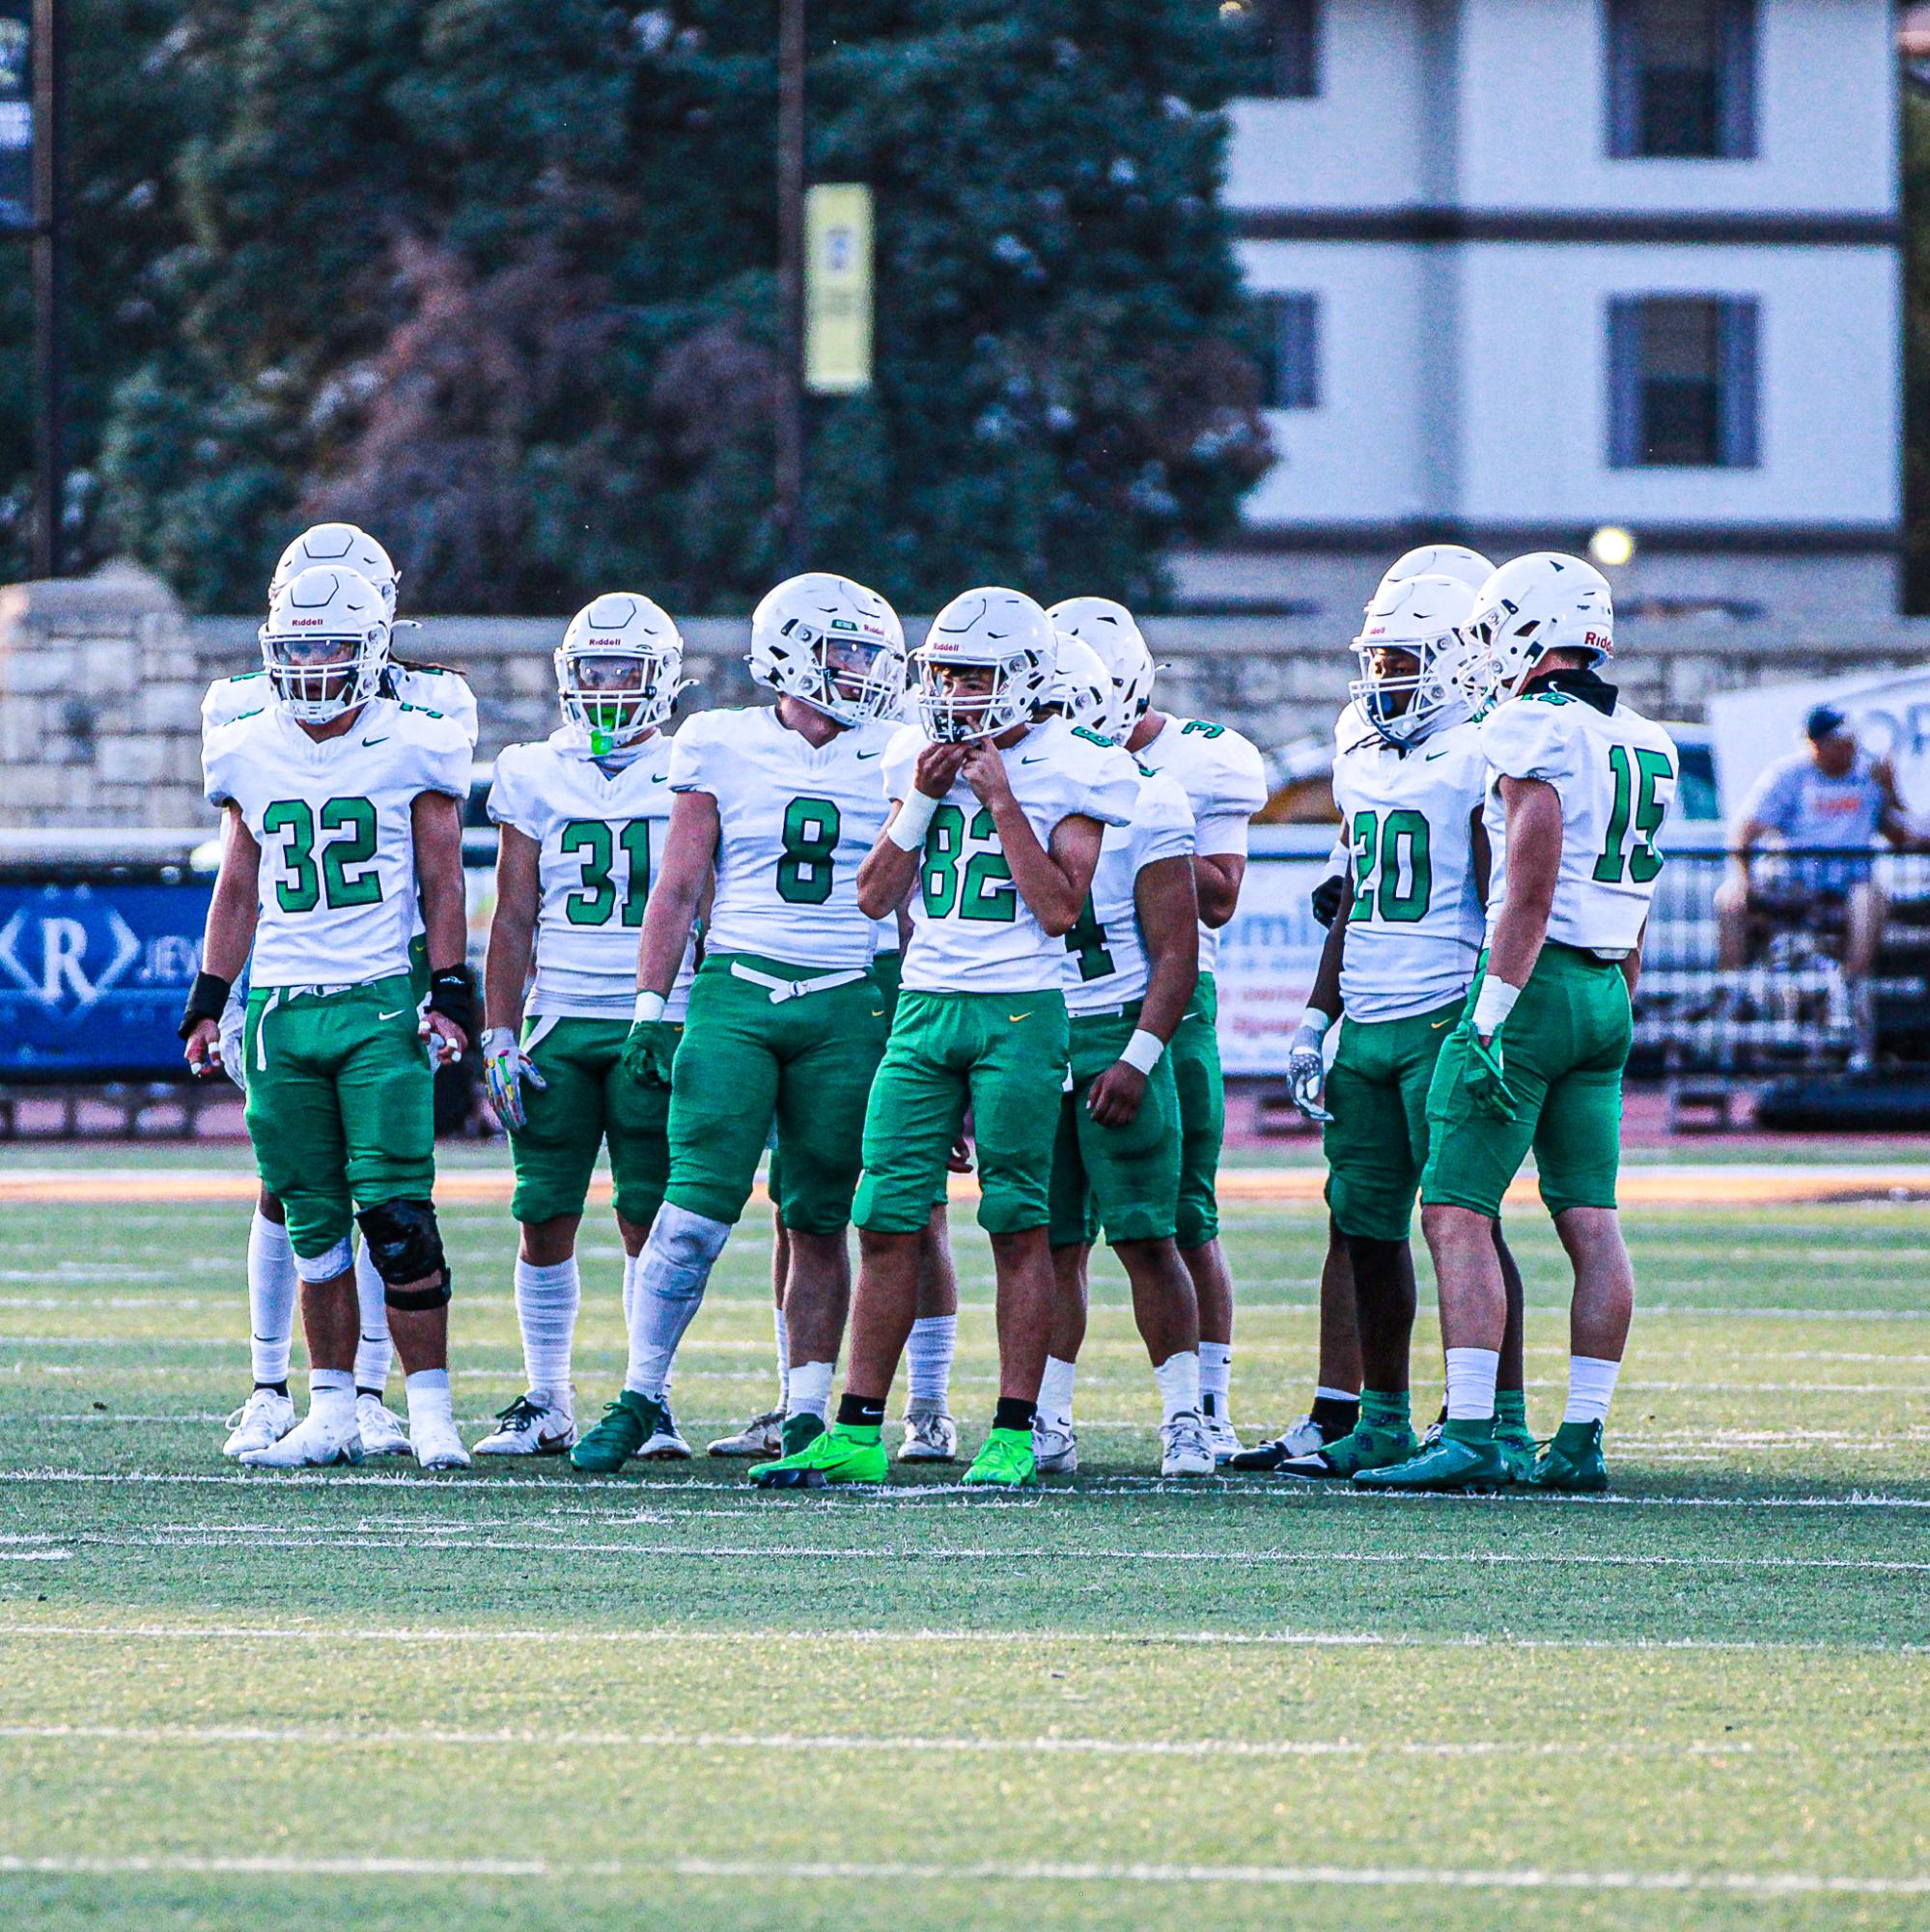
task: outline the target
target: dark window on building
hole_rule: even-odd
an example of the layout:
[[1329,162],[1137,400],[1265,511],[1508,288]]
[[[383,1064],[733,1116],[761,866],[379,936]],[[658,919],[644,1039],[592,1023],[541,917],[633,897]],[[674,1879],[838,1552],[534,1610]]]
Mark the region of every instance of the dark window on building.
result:
[[1259,318],[1259,361],[1262,381],[1261,406],[1272,409],[1312,409],[1319,406],[1319,298],[1309,293],[1270,293],[1255,297]]
[[1321,94],[1321,0],[1237,0],[1220,11],[1223,29],[1235,39],[1237,73],[1232,92],[1241,96],[1284,98],[1315,98]]
[[1753,467],[1758,462],[1758,304],[1750,297],[1656,295],[1612,298],[1608,308],[1609,461],[1613,467]]
[[1755,151],[1756,0],[1607,0],[1609,151],[1617,158],[1750,158]]

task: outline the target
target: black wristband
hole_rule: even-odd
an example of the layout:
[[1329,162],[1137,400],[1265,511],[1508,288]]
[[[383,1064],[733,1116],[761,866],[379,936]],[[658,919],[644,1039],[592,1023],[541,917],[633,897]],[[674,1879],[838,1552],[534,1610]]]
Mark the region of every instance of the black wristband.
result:
[[455,1022],[467,1037],[474,1038],[476,998],[473,979],[467,966],[462,966],[437,971],[432,974],[428,1008]]
[[178,1037],[186,1041],[203,1020],[220,1021],[232,990],[232,981],[204,970],[196,973],[178,1029]]

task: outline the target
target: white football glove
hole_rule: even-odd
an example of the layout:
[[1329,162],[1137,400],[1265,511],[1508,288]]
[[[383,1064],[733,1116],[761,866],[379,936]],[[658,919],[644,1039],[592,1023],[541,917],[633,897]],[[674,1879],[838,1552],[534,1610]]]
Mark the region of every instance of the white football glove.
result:
[[1290,1042],[1287,1062],[1287,1077],[1291,1100],[1297,1110],[1311,1123],[1327,1124],[1334,1118],[1324,1106],[1326,1067],[1322,1034],[1303,1022]]
[[546,1089],[546,1082],[520,1047],[514,1029],[503,1027],[485,1028],[482,1038],[485,1078],[490,1103],[503,1126],[509,1131],[520,1131],[526,1123],[520,1089],[520,1081],[526,1078],[537,1090]]

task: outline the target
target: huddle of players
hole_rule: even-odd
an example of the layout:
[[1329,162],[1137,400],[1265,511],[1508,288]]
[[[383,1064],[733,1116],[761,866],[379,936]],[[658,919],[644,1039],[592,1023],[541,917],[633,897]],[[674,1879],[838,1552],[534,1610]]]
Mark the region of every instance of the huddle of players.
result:
[[[900,724],[909,663],[896,615],[862,586],[817,573],[778,586],[753,616],[750,666],[776,705],[698,714],[663,734],[684,679],[676,626],[646,597],[603,596],[576,616],[555,657],[563,727],[500,757],[489,806],[502,836],[481,1032],[462,958],[460,826],[474,712],[458,680],[391,659],[394,570],[363,532],[323,525],[291,546],[263,633],[264,670],[206,733],[207,796],[224,810],[224,845],[203,962],[182,1026],[191,1065],[242,1078],[264,1191],[249,1247],[257,1386],[236,1419],[228,1452],[268,1468],[356,1461],[377,1443],[444,1469],[468,1460],[448,1419],[447,1265],[434,1211],[429,1054],[478,1044],[516,1161],[517,1305],[529,1385],[477,1451],[569,1454],[587,1470],[687,1451],[669,1412],[671,1366],[772,1133],[782,1414],[715,1447],[768,1452],[752,1477],[772,1488],[883,1479],[883,1407],[909,1339],[914,1389],[904,1455],[936,1460],[957,1452],[944,1392],[955,1314],[941,1203],[967,1112],[997,1279],[1000,1399],[966,1481],[1014,1486],[1077,1464],[1070,1402],[1090,1245],[1102,1229],[1126,1265],[1162,1403],[1162,1470],[1203,1475],[1240,1447],[1224,1413],[1232,1300],[1212,1206],[1222,1109],[1214,1019],[1210,935],[1233,913],[1263,777],[1252,747],[1224,728],[1152,711],[1152,660],[1128,612],[1102,599],[1041,606],[1001,588],[968,592],[941,611],[917,658],[916,723]],[[580,1288],[573,1250],[593,1163],[608,1143],[623,1244],[629,1362],[618,1397],[579,1439],[570,1366]],[[371,1334],[391,1332],[408,1372],[406,1439],[364,1373]],[[297,1422],[286,1381],[295,1276],[313,1366],[310,1413]],[[290,1266],[258,1293],[257,1249],[274,1262],[279,1226]],[[832,1417],[829,1386],[849,1328],[847,1386]],[[855,1219],[861,1259],[853,1288],[845,1230]],[[247,998],[221,1037],[245,965]]]
[[[1312,1416],[1281,1439],[1232,1457],[1232,1467],[1390,1491],[1483,1491],[1521,1481],[1565,1491],[1607,1488],[1602,1431],[1631,1323],[1634,1278],[1615,1212],[1623,1072],[1631,1042],[1631,1002],[1660,855],[1654,841],[1675,795],[1679,760],[1665,733],[1631,709],[1599,673],[1612,654],[1612,603],[1607,580],[1580,558],[1538,552],[1496,569],[1469,550],[1441,545],[1409,554],[1382,581],[1355,645],[1361,671],[1336,727],[1333,788],[1343,826],[1328,942],[1288,1066],[1295,1105],[1324,1127],[1332,1242],[1323,1286],[1322,1385]],[[1569,1393],[1560,1427],[1540,1456],[1526,1427],[1522,1370],[1522,1283],[1498,1226],[1503,1195],[1532,1147],[1542,1195],[1574,1271]],[[1409,1235],[1417,1191],[1439,1287],[1447,1383],[1443,1417],[1423,1441],[1413,1430],[1408,1371],[1416,1296]]]

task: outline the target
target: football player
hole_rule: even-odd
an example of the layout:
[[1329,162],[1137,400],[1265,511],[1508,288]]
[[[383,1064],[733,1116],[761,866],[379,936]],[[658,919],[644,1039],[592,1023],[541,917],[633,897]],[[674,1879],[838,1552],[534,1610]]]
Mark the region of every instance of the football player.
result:
[[[1426,575],[1382,584],[1354,644],[1360,670],[1337,725],[1332,787],[1350,851],[1345,913],[1331,927],[1307,1012],[1289,1054],[1290,1091],[1302,1113],[1324,1125],[1331,1227],[1348,1258],[1363,1379],[1358,1420],[1349,1433],[1294,1456],[1281,1442],[1243,1453],[1233,1467],[1327,1479],[1410,1460],[1419,1448],[1412,1424],[1408,1375],[1416,1293],[1410,1244],[1413,1204],[1428,1147],[1426,1099],[1435,1062],[1467,995],[1482,934],[1490,851],[1480,821],[1486,774],[1473,710],[1472,670],[1481,654],[1461,635],[1474,594],[1452,577]],[[1531,1478],[1536,1446],[1526,1430],[1520,1380],[1519,1274],[1514,1274],[1513,1381],[1496,1432],[1515,1480]],[[1323,1039],[1344,1012],[1331,1072],[1324,1067]]]
[[1464,1015],[1440,1052],[1428,1097],[1429,1153],[1422,1182],[1423,1224],[1438,1276],[1447,1374],[1447,1415],[1440,1442],[1414,1458],[1355,1478],[1379,1490],[1485,1490],[1507,1478],[1495,1439],[1496,1379],[1506,1302],[1493,1235],[1503,1193],[1532,1146],[1541,1193],[1574,1271],[1569,1394],[1562,1421],[1533,1478],[1552,1490],[1602,1491],[1608,1483],[1601,1434],[1631,1321],[1635,1280],[1615,1212],[1622,1082],[1632,1033],[1631,999],[1661,856],[1655,841],[1676,791],[1680,762],[1667,734],[1626,705],[1599,670],[1612,656],[1612,604],[1608,583],[1584,560],[1538,552],[1500,568],[1478,594],[1467,632],[1484,651],[1493,701],[1478,729],[1489,776],[1482,817],[1495,860],[1482,961]]
[[[668,781],[673,748],[663,730],[682,688],[683,641],[674,622],[648,597],[609,592],[573,617],[554,658],[563,724],[545,741],[507,746],[497,757],[488,810],[500,828],[496,904],[485,968],[485,1073],[491,1101],[510,1136],[517,1182],[511,1212],[521,1226],[514,1292],[524,1355],[526,1387],[475,1447],[477,1455],[560,1454],[577,1441],[571,1357],[581,1291],[574,1245],[599,1150],[608,1146],[618,1229],[625,1249],[624,1310],[632,1304],[637,1260],[668,1178],[667,1092],[630,1080],[620,1063],[634,1006],[636,943],[672,807]],[[688,936],[664,1013],[667,1024],[681,1025],[692,968]],[[667,1412],[642,1454],[675,1458],[689,1455]]]
[[[425,1469],[468,1465],[451,1414],[446,1349],[449,1273],[431,1197],[434,1178],[433,1075],[423,1037],[458,1057],[474,1030],[460,840],[472,745],[461,724],[381,693],[391,629],[381,593],[349,569],[311,566],[282,586],[264,630],[265,705],[210,733],[204,747],[206,796],[223,810],[223,849],[198,972],[181,1027],[191,1068],[209,1074],[231,984],[254,951],[244,1036],[248,1126],[262,1184],[282,1206],[298,1274],[311,1366],[311,1411],[291,1432],[240,1458],[266,1468],[361,1460],[353,1369],[360,1329],[350,1236],[356,1220],[383,1282],[391,1332],[404,1362],[413,1449]],[[427,933],[431,984],[420,1024],[408,953],[418,899]]]
[[[912,929],[897,1013],[865,1115],[862,1180],[853,1216],[860,1229],[860,1273],[853,1309],[851,1362],[835,1426],[798,1452],[751,1471],[767,1488],[881,1481],[888,1470],[881,1429],[891,1384],[915,1314],[921,1236],[968,1106],[980,1178],[979,1221],[991,1237],[995,1273],[1001,1387],[992,1428],[965,1476],[966,1483],[1020,1487],[1037,1480],[1031,1430],[1053,1314],[1054,1283],[1048,1235],[1052,1145],[1068,1066],[1068,1019],[1062,986],[1064,941],[1086,904],[1105,826],[1128,824],[1139,786],[1129,758],[1059,718],[1032,723],[1049,693],[1056,655],[1052,626],[1031,598],[998,587],[965,592],[938,614],[919,654],[919,721],[897,734],[884,762],[891,819],[860,869],[860,906],[880,917],[910,896]],[[1137,1035],[1133,1057],[1150,1071],[1163,1043]]]
[[[238,1458],[245,1449],[266,1447],[294,1427],[297,1415],[286,1385],[299,1282],[280,1203],[263,1188],[253,1216],[247,1247],[253,1385],[245,1403],[230,1416],[223,1454]],[[358,1244],[355,1264],[360,1322],[355,1369],[357,1420],[365,1457],[410,1454],[410,1440],[383,1398],[393,1354],[381,1279],[364,1244]],[[353,524],[324,523],[310,527],[284,548],[271,579],[270,600],[303,568],[343,567],[358,571],[378,592],[393,627],[400,576],[383,546]],[[479,731],[476,700],[465,680],[448,668],[392,657],[383,675],[380,694],[438,712],[462,724],[473,747]],[[204,697],[201,714],[202,737],[264,704],[266,672],[260,669],[213,680]],[[245,1091],[245,1057],[241,1046],[248,985],[245,968],[228,998],[215,1051],[225,1072]],[[410,953],[412,979],[420,1000],[429,990],[419,907]]]
[[[775,707],[700,712],[684,722],[673,744],[667,784],[675,797],[658,878],[643,918],[633,1024],[624,1055],[632,1079],[668,1090],[669,1178],[636,1270],[625,1386],[571,1455],[576,1469],[609,1473],[640,1451],[662,1424],[675,1352],[699,1305],[712,1270],[746,1202],[774,1120],[781,1162],[776,1206],[790,1245],[783,1313],[789,1355],[784,1447],[795,1450],[822,1429],[849,1302],[847,1237],[867,1096],[884,1039],[883,1007],[872,970],[875,910],[859,908],[857,870],[885,818],[881,774],[907,673],[897,617],[878,595],[843,577],[813,572],[769,591],[751,618],[752,677],[777,695]],[[666,1012],[702,888],[714,870],[714,891],[681,1047]]]
[[1267,801],[1267,789],[1259,753],[1240,733],[1218,723],[1168,715],[1151,707],[1155,666],[1135,621],[1122,605],[1103,598],[1078,597],[1052,605],[1051,621],[1094,649],[1110,673],[1117,695],[1124,748],[1140,767],[1173,776],[1187,793],[1195,822],[1194,870],[1200,911],[1199,972],[1194,996],[1171,1048],[1181,1108],[1182,1172],[1177,1239],[1183,1260],[1195,1284],[1200,1320],[1202,1405],[1217,1461],[1224,1463],[1242,1446],[1230,1419],[1229,1395],[1234,1290],[1217,1231],[1217,1178],[1224,1128],[1224,1091],[1217,1031],[1217,998],[1214,973],[1218,931],[1233,918],[1245,870],[1248,821]]
[[[1198,906],[1192,879],[1192,814],[1184,792],[1171,777],[1143,773],[1130,825],[1106,829],[1081,915],[1066,938],[1065,990],[1070,1018],[1071,1086],[1062,1098],[1051,1169],[1049,1238],[1058,1301],[1034,1429],[1034,1457],[1041,1472],[1072,1472],[1079,1466],[1072,1407],[1077,1358],[1086,1328],[1086,1267],[1101,1225],[1131,1283],[1135,1319],[1148,1349],[1161,1407],[1161,1476],[1210,1476],[1216,1466],[1199,1407],[1198,1308],[1192,1283],[1174,1244],[1181,1165],[1179,1106],[1170,1056],[1145,1042],[1169,1044],[1191,999],[1197,976]],[[1064,634],[1058,639],[1057,708],[1068,720],[1112,742],[1118,736],[1110,675],[1089,647]]]

